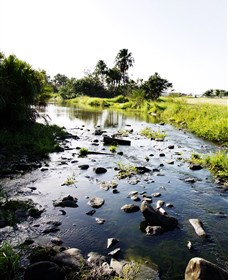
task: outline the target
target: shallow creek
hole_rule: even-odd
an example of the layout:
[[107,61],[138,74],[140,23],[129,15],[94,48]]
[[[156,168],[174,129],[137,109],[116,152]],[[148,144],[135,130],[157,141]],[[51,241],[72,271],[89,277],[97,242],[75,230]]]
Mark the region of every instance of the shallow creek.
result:
[[[87,110],[74,107],[67,107],[50,104],[39,113],[50,117],[50,123],[65,127],[72,135],[77,135],[79,139],[69,139],[63,152],[51,154],[49,159],[44,162],[48,165],[45,171],[38,169],[12,179],[6,178],[0,183],[14,190],[15,197],[20,196],[31,199],[46,209],[39,219],[30,220],[20,224],[13,230],[1,230],[4,238],[14,239],[15,243],[21,242],[28,237],[34,239],[36,243],[45,244],[49,243],[52,236],[59,236],[63,242],[63,246],[79,248],[85,256],[89,251],[95,251],[107,256],[110,250],[106,248],[108,238],[113,237],[119,239],[119,243],[115,246],[121,248],[120,258],[126,259],[131,258],[142,259],[157,265],[162,279],[183,279],[184,272],[188,262],[193,257],[198,256],[213,262],[228,270],[228,193],[221,191],[213,181],[212,175],[205,169],[194,171],[189,169],[189,164],[183,160],[189,158],[192,152],[199,153],[209,153],[216,150],[216,146],[172,126],[153,123],[153,117],[138,114],[105,110]],[[161,193],[160,197],[154,197],[151,205],[156,206],[156,201],[161,199],[167,203],[171,203],[175,206],[171,208],[164,207],[168,214],[177,218],[180,225],[175,230],[169,231],[157,236],[149,236],[142,230],[144,218],[141,212],[131,213],[125,213],[120,208],[125,204],[133,203],[140,206],[141,201],[132,201],[127,195],[132,191],[144,192],[148,195],[157,192]],[[103,146],[103,135],[94,135],[94,131],[99,127],[109,135],[115,134],[119,130],[133,130],[127,138],[132,142],[130,146],[117,146],[117,152],[111,154],[108,146]],[[116,169],[118,163],[135,166],[144,166],[153,171],[143,174],[134,176],[130,179],[118,179]],[[139,131],[150,126],[153,130],[164,131],[167,135],[162,143],[139,135]],[[54,207],[53,202],[59,200],[68,195],[78,198],[78,208],[66,208]],[[202,222],[208,237],[204,239],[197,236],[189,221],[190,218],[199,218]],[[104,205],[96,210],[95,214],[91,216],[85,214],[92,209],[88,204],[88,197],[101,196],[105,201]],[[48,234],[41,233],[47,221],[60,221],[59,232]],[[118,183],[117,189],[119,193],[114,194],[111,189],[105,191],[100,188],[100,183],[114,180]],[[111,155],[92,154],[85,157],[79,157],[79,148],[86,148],[91,151],[108,153]],[[108,171],[103,174],[97,174],[93,171],[95,167],[105,167]],[[73,177],[77,181],[72,185],[62,185],[66,180]],[[88,164],[89,168],[83,171],[78,167],[83,164]],[[95,218],[101,218],[106,221],[102,224],[97,224]],[[194,249],[189,251],[187,244],[190,239]],[[186,182],[186,178],[194,178],[195,182]],[[61,208],[65,211],[67,215],[62,215]],[[174,145],[174,149],[169,149],[168,145]],[[117,153],[123,152],[123,156]]]

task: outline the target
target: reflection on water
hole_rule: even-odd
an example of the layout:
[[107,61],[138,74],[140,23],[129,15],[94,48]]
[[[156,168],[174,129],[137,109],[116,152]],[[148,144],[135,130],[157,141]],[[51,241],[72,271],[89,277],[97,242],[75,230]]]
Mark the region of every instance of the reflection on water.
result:
[[[206,153],[217,147],[192,135],[176,129],[169,125],[161,126],[154,123],[154,119],[150,115],[131,112],[93,109],[87,110],[71,106],[48,105],[42,113],[50,116],[51,123],[63,126],[81,138],[68,143],[73,150],[66,150],[62,153],[50,155],[49,169],[45,172],[37,171],[30,174],[27,179],[31,183],[23,183],[36,188],[39,195],[30,196],[33,200],[45,206],[46,211],[44,216],[36,223],[44,224],[44,219],[61,219],[62,224],[59,234],[64,242],[64,246],[78,247],[85,254],[91,251],[96,251],[107,256],[108,252],[106,245],[107,238],[114,237],[120,239],[121,257],[125,258],[140,257],[158,265],[162,280],[183,279],[185,268],[190,258],[197,256],[205,258],[228,269],[228,224],[227,220],[228,210],[228,198],[226,193],[222,193],[217,190],[210,174],[207,170],[191,171],[187,163],[180,158],[187,158],[193,152]],[[143,230],[144,218],[140,212],[129,214],[124,213],[120,208],[125,204],[132,203],[140,206],[141,202],[132,202],[128,195],[133,190],[150,195],[154,192],[161,192],[161,198],[154,198],[153,205],[160,199],[173,204],[173,208],[166,208],[167,212],[179,220],[179,228],[165,233],[159,236],[147,236]],[[95,127],[100,126],[112,134],[119,129],[125,129],[130,125],[134,132],[129,135],[131,146],[117,146],[117,152],[123,152],[122,156],[117,153],[110,156],[90,155],[84,158],[78,158],[76,147],[86,147],[91,150],[110,152],[107,147],[103,146],[102,136],[96,136],[98,145],[93,145]],[[118,180],[115,168],[118,162],[122,162],[136,166],[145,166],[151,170],[157,169],[159,171],[137,176],[133,179],[139,179],[137,184],[133,184],[128,179]],[[60,216],[58,209],[54,208],[52,202],[63,197],[66,194],[78,197],[78,209],[66,209],[66,216]],[[148,126],[155,129],[165,130],[167,136],[165,142],[158,142],[143,138],[138,135],[139,130]],[[197,236],[189,222],[189,218],[201,218],[209,237],[204,240]],[[99,196],[105,199],[105,203],[92,217],[85,214],[90,208],[87,197]],[[117,180],[119,193],[114,195],[111,190],[105,191],[100,189],[99,184],[104,181],[108,181]],[[67,177],[73,175],[77,178],[76,186],[61,186]],[[100,175],[95,174],[93,169],[97,166],[107,167],[107,173]],[[105,223],[101,225],[95,223],[95,217],[105,219]],[[193,183],[184,182],[187,177],[194,177],[197,182]],[[88,164],[89,168],[85,171],[79,168],[79,164]],[[189,251],[187,246],[188,239],[192,242],[194,250]],[[167,148],[171,144],[175,146],[174,151]],[[161,152],[165,154],[164,158],[160,156]],[[146,155],[150,161],[144,160]],[[169,163],[172,159],[173,165]],[[221,211],[224,215],[220,215]]]

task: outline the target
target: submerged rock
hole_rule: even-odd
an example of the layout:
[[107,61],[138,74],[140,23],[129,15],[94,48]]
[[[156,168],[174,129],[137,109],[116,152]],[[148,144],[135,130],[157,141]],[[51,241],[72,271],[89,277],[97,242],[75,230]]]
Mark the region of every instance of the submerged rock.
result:
[[105,200],[102,198],[98,197],[94,197],[90,199],[88,203],[91,207],[95,208],[99,208],[100,207],[104,204]]
[[121,210],[125,211],[126,213],[130,213],[139,211],[140,209],[141,208],[137,205],[133,204],[125,204],[125,205],[121,207]]

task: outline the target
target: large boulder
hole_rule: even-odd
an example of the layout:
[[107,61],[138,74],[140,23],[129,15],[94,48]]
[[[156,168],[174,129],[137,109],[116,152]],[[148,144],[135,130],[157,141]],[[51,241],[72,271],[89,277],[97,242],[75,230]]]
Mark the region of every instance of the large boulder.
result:
[[170,230],[176,228],[178,224],[178,220],[177,219],[166,214],[161,213],[158,209],[154,209],[147,201],[143,201],[141,205],[140,209],[144,217],[150,226],[160,226],[166,230]]
[[85,262],[80,250],[76,248],[71,248],[57,254],[57,255],[53,257],[53,261],[62,266],[67,266],[73,268],[80,268]]
[[204,259],[197,257],[195,257],[190,260],[186,268],[185,273],[185,280],[199,280],[197,279],[204,280],[228,280],[228,272],[224,270],[216,265]]
[[63,280],[64,278],[62,274],[60,273],[59,266],[56,264],[52,262],[46,261],[40,261],[42,262],[38,262],[31,265],[25,270],[24,279],[25,280],[41,280],[39,279],[46,280]]

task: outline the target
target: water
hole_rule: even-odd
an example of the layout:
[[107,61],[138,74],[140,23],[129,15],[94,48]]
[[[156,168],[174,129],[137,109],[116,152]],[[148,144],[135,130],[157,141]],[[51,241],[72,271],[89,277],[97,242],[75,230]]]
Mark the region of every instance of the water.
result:
[[[96,251],[107,256],[110,250],[106,248],[108,238],[113,237],[117,238],[121,241],[115,246],[121,248],[121,258],[133,258],[147,260],[150,265],[157,265],[162,279],[183,279],[185,269],[189,260],[193,257],[202,257],[228,270],[228,224],[227,220],[228,210],[228,200],[227,193],[222,193],[213,182],[211,174],[205,169],[197,171],[190,171],[188,163],[182,159],[188,158],[192,152],[201,153],[208,153],[216,150],[216,146],[192,135],[179,130],[169,125],[162,126],[154,123],[154,119],[150,115],[104,110],[88,110],[72,107],[49,105],[40,113],[51,118],[50,123],[65,127],[70,133],[79,136],[79,140],[70,140],[67,144],[68,149],[61,153],[53,153],[47,162],[49,166],[47,171],[36,170],[13,180],[4,179],[2,183],[12,188],[19,185],[24,189],[23,196],[30,198],[46,209],[40,218],[29,222],[29,229],[27,223],[21,224],[17,233],[17,239],[28,237],[34,238],[38,242],[46,244],[50,241],[50,235],[45,235],[41,233],[47,221],[61,220],[60,231],[56,234],[64,241],[63,245],[81,249],[84,256],[91,251]],[[154,192],[161,192],[161,197],[152,199],[154,207],[158,198],[173,204],[174,208],[165,208],[169,215],[176,217],[179,223],[178,228],[158,236],[147,236],[143,229],[144,218],[140,212],[127,214],[120,209],[124,204],[133,203],[140,206],[141,202],[133,202],[128,196],[129,192],[135,190],[139,192],[145,191],[148,195]],[[102,136],[95,136],[94,132],[97,127],[107,131],[110,135],[115,133],[119,130],[133,129],[133,133],[127,138],[131,140],[131,146],[117,146],[117,152],[123,151],[122,157],[116,153],[111,155],[89,155],[84,158],[78,157],[79,149],[83,147],[93,151],[110,153],[109,147],[103,145]],[[117,173],[114,169],[119,163],[136,166],[145,166],[152,170],[156,168],[159,171],[133,177],[139,181],[135,186],[129,179],[117,179]],[[64,208],[66,215],[61,215],[60,208],[53,207],[53,201],[60,199],[67,195],[77,196],[79,208]],[[157,142],[146,139],[138,134],[140,130],[148,126],[159,131],[164,131],[167,135],[164,142]],[[189,218],[199,218],[203,223],[209,238],[203,239],[197,236],[189,222]],[[92,217],[84,214],[92,209],[88,204],[88,197],[98,196],[105,199],[105,203]],[[114,195],[111,190],[105,191],[100,189],[100,182],[117,180],[119,193]],[[98,175],[94,172],[93,168],[98,166],[107,167],[107,173]],[[76,180],[75,184],[70,186],[62,186],[66,179],[73,176]],[[105,219],[105,224],[96,224],[95,217]],[[81,164],[88,164],[90,169],[82,170],[77,166]],[[194,250],[190,251],[187,247],[188,239],[192,242]],[[195,178],[196,183],[188,183],[184,180],[190,177]],[[36,187],[34,192],[26,192],[31,187]],[[174,151],[168,148],[171,143],[175,146]],[[174,164],[168,164],[169,160],[174,160]],[[94,139],[98,140],[98,145],[95,145]],[[160,153],[165,153],[164,157],[160,157]],[[11,232],[9,236],[16,238]],[[35,224],[40,226],[34,228]]]

